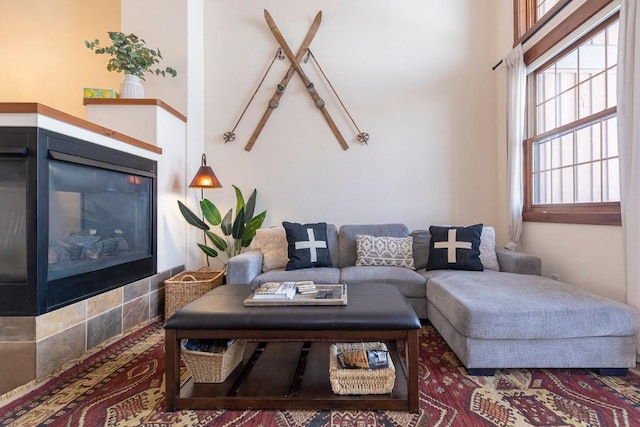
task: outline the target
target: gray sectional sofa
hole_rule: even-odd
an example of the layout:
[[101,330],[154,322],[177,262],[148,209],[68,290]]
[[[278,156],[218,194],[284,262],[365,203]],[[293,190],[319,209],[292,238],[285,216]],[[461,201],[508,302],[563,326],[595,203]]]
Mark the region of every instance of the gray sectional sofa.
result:
[[[496,249],[499,271],[426,270],[429,242],[428,230],[411,231],[404,224],[343,225],[339,229],[330,223],[327,227],[327,244],[333,266],[286,271],[282,268],[262,272],[263,254],[260,249],[253,249],[230,259],[227,266],[227,285],[274,281],[293,281],[312,280],[318,283],[388,283],[396,285],[421,319],[430,321],[471,374],[492,375],[496,368],[598,368],[602,374],[623,375],[629,367],[635,366],[636,358],[635,336],[638,325],[637,315],[630,306],[593,294],[568,284],[541,277],[541,262],[539,258],[521,253]],[[357,234],[381,237],[413,237],[413,253],[416,269],[388,266],[356,266],[356,238]]]

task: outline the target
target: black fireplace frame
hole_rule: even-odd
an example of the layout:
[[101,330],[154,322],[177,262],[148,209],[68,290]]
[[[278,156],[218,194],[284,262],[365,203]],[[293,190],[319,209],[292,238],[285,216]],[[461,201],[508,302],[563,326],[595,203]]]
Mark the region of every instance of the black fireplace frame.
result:
[[[153,275],[157,273],[157,161],[141,157],[38,127],[0,127],[0,166],[3,158],[25,158],[26,186],[27,264],[26,283],[0,283],[0,316],[27,316],[40,315]],[[48,163],[50,159],[137,175],[151,178],[150,225],[150,255],[144,258],[89,272],[48,281],[49,190]]]

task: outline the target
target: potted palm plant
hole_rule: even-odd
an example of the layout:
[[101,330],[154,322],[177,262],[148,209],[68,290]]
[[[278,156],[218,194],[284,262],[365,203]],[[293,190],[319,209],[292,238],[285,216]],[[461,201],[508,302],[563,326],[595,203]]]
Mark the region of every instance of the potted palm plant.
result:
[[98,39],[90,42],[85,40],[85,46],[98,54],[104,54],[111,57],[107,64],[107,70],[124,73],[120,91],[120,98],[144,98],[144,89],[140,81],[144,79],[144,73],[150,73],[164,77],[168,74],[174,78],[177,74],[176,70],[170,67],[162,69],[157,66],[162,58],[161,50],[148,48],[145,41],[134,34],[125,34],[121,32],[107,32],[112,44],[105,47],[101,46]]
[[[178,200],[179,209],[187,223],[203,231],[205,236],[211,241],[214,247],[210,246],[206,238],[204,243],[197,244],[207,257],[217,258],[220,251],[225,253],[228,259],[243,252],[251,243],[256,234],[256,230],[262,226],[266,216],[266,210],[254,216],[257,191],[254,189],[250,196],[246,201],[240,189],[234,185],[236,197],[236,204],[235,217],[231,208],[223,218],[218,208],[212,202],[205,198],[200,201],[200,205],[202,212],[202,219],[185,205]],[[211,226],[220,226],[220,233],[212,230]],[[221,261],[226,267],[225,262]]]
[[[183,306],[218,286],[224,283],[226,272],[226,262],[219,260],[225,267],[221,270],[212,270],[209,266],[209,257],[217,258],[220,251],[225,253],[228,259],[240,253],[249,246],[256,234],[256,230],[261,227],[266,216],[266,210],[254,216],[257,191],[255,189],[246,201],[239,187],[233,186],[236,194],[236,206],[235,217],[231,208],[223,218],[218,208],[208,199],[203,198],[200,203],[202,218],[178,200],[179,209],[187,223],[204,231],[204,243],[198,243],[199,248],[206,254],[207,264],[196,271],[183,271],[165,281],[165,318],[169,317]],[[220,226],[220,232],[213,231],[212,227]],[[211,247],[208,241],[212,242]]]

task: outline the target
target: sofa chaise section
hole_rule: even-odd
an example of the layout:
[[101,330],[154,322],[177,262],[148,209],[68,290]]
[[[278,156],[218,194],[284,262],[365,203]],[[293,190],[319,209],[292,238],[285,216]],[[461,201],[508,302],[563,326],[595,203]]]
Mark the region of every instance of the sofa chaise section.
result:
[[427,286],[428,318],[470,372],[490,375],[495,368],[600,368],[602,373],[624,374],[627,368],[635,366],[635,335],[637,327],[637,315],[631,307],[561,282],[538,276],[489,271],[480,272],[462,271],[438,271],[432,273]]

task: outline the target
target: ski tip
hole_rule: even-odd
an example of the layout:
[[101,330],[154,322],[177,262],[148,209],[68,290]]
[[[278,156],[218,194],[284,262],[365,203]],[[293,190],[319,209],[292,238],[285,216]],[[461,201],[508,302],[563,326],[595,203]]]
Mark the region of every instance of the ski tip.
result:
[[272,28],[275,26],[275,22],[271,15],[267,9],[264,9],[264,16],[266,21],[270,28]]

